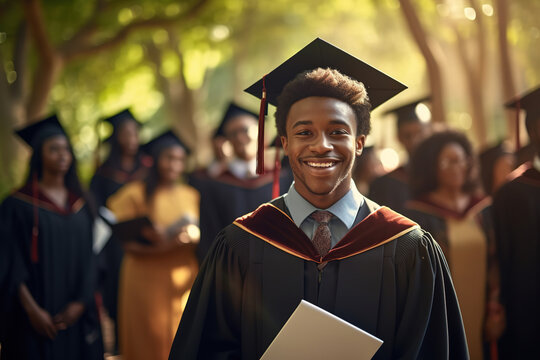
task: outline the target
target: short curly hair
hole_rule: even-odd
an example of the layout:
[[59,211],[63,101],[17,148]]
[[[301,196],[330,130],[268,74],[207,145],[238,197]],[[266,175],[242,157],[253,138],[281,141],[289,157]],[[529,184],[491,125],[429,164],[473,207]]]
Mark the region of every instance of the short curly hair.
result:
[[445,130],[432,135],[419,144],[415,150],[411,158],[410,169],[410,179],[412,192],[415,197],[421,197],[437,189],[438,183],[439,155],[447,144],[455,143],[462,147],[466,155],[470,160],[467,170],[466,179],[462,189],[465,192],[471,194],[478,190],[479,180],[477,171],[475,171],[476,163],[472,146],[465,134],[454,130]]
[[290,109],[294,103],[305,98],[316,96],[317,97],[328,97],[337,99],[346,103],[351,107],[356,117],[357,123],[357,135],[368,135],[371,129],[370,116],[370,112],[371,106],[365,86],[360,82],[340,73],[339,71],[328,68],[319,68],[304,72],[299,74],[285,86],[279,97],[277,98],[276,123],[278,134],[286,137],[286,122]]

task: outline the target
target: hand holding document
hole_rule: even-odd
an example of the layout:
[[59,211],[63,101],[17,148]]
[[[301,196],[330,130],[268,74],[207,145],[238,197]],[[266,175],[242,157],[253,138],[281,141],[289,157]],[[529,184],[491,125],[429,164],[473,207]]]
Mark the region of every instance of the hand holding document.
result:
[[302,299],[298,306],[263,355],[260,360],[280,360],[284,359],[307,360],[329,359],[352,360],[363,360],[371,359],[380,347],[383,341],[330,313]]

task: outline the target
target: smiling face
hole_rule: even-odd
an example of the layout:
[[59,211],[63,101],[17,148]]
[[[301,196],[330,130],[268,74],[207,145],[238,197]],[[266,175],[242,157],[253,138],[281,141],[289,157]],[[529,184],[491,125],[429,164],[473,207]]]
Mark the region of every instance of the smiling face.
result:
[[180,146],[171,146],[161,151],[158,157],[158,161],[157,165],[160,181],[164,183],[172,183],[177,181],[180,177],[184,170],[186,153],[184,149]]
[[281,136],[284,152],[289,158],[295,181],[295,188],[305,199],[318,208],[327,208],[343,197],[350,189],[352,170],[355,157],[361,154],[365,140],[365,135],[357,135],[357,126],[355,114],[350,106],[346,103],[336,99],[327,97],[308,97],[294,103],[291,107],[286,120],[286,136]]
[[444,146],[441,151],[438,158],[438,172],[437,174],[439,187],[451,190],[461,190],[466,182],[468,174],[469,160],[465,151],[462,146],[457,143],[452,142]]

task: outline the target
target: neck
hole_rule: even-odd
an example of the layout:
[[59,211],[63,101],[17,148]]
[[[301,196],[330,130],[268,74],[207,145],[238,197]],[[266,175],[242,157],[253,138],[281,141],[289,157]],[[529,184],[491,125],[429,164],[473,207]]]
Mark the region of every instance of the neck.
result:
[[129,171],[130,170],[135,166],[135,156],[133,155],[129,155],[123,154],[121,157],[121,167],[124,169]]
[[164,189],[169,189],[174,188],[175,184],[176,186],[176,181],[172,180],[163,180],[163,179],[159,181],[158,186],[159,188]]
[[40,181],[41,185],[47,188],[64,188],[65,186],[65,174],[61,173],[52,173],[44,171],[42,177]]
[[448,208],[459,212],[463,210],[468,204],[470,196],[462,191],[461,189],[447,188],[439,188],[434,191],[430,194],[431,199],[440,204]]

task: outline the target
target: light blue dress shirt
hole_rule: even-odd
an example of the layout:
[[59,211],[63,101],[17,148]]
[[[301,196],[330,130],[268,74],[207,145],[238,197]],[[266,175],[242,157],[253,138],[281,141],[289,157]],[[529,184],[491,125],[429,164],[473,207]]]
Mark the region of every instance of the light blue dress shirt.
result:
[[[339,200],[327,209],[320,209],[315,207],[305,199],[296,191],[294,181],[290,187],[288,193],[284,195],[284,202],[288,209],[295,224],[307,235],[311,240],[319,223],[310,217],[313,212],[319,210],[329,211],[334,215],[329,222],[329,226],[331,234],[331,247],[334,247],[353,226],[369,214],[364,198],[357,189],[355,184],[351,180],[351,189]],[[357,217],[359,210],[364,207],[366,211],[362,211],[363,216]]]

